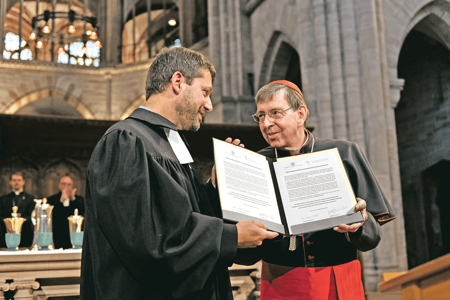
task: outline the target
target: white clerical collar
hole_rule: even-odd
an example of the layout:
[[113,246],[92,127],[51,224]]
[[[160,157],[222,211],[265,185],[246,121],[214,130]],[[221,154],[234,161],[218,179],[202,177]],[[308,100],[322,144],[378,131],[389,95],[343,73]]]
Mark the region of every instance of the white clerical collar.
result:
[[300,153],[301,149],[306,145],[309,139],[309,132],[307,131],[305,131],[306,134],[304,143],[303,143],[301,147],[295,150],[289,151],[291,155],[294,155]]
[[[180,163],[180,164],[184,164],[193,163],[193,160],[183,140],[177,131],[172,130],[168,128],[164,128],[165,133],[172,148],[176,156]],[[153,112],[152,110],[144,106],[140,106],[140,108],[148,110]]]
[[181,164],[184,164],[193,163],[193,161],[192,157],[183,140],[177,131],[172,130],[167,128],[164,128],[166,135],[174,153]]
[[16,196],[20,195],[21,192],[19,191],[14,191],[14,192]]
[[141,106],[138,107],[144,109],[145,109],[149,111],[154,112],[152,110],[146,107],[141,105]]

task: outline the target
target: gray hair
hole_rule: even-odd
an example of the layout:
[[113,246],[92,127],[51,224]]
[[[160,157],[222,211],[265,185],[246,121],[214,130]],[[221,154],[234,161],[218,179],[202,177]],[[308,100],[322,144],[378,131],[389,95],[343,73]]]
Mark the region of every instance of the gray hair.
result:
[[191,85],[194,78],[199,78],[203,77],[203,72],[206,70],[211,73],[212,81],[214,83],[216,72],[213,65],[205,56],[200,53],[184,47],[176,47],[174,48],[165,48],[160,51],[151,65],[148,72],[146,82],[146,101],[151,95],[163,92],[168,83],[169,84],[174,73],[178,71],[184,76],[188,85]]
[[309,116],[309,111],[305,102],[303,95],[297,91],[287,86],[282,84],[275,83],[273,84],[268,84],[262,87],[257,93],[255,99],[255,103],[257,104],[266,100],[272,100],[275,95],[280,92],[284,96],[288,103],[292,108],[293,110],[297,110],[301,106],[306,106],[307,113],[304,125],[306,127],[308,122]]

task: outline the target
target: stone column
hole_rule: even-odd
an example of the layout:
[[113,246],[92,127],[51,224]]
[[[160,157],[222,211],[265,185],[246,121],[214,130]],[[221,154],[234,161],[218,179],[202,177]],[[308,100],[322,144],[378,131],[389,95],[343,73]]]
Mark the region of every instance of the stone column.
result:
[[249,16],[244,15],[244,10],[245,0],[232,0],[216,1],[208,0],[209,32],[209,37],[210,57],[216,68],[217,72],[216,82],[214,88],[213,99],[214,111],[209,114],[209,118],[213,118],[215,122],[236,123],[248,123],[253,122],[250,116],[254,111],[254,106],[253,97],[249,88],[248,77],[253,68],[250,23]]
[[358,144],[362,149],[365,152],[364,130],[362,108],[361,87],[360,75],[359,54],[357,42],[358,41],[355,20],[355,14],[353,1],[339,1],[338,5],[341,22],[342,48],[344,63],[345,90],[346,94],[347,118],[349,127],[348,132],[348,139]]
[[389,68],[387,55],[386,34],[383,13],[384,15],[383,1],[376,0],[377,8],[377,21],[379,25],[379,36],[381,52],[381,67],[383,79],[383,87],[385,103],[387,134],[390,173],[391,191],[391,204],[397,215],[397,220],[393,223],[395,231],[392,235],[396,242],[391,252],[396,254],[396,259],[389,264],[384,265],[384,271],[396,271],[408,269],[407,261],[406,240],[404,224],[403,207],[398,150],[397,134],[396,129],[395,112],[394,110],[400,99],[400,93],[403,88],[405,80],[397,78],[391,78]]
[[317,63],[316,80],[321,83],[316,86],[316,94],[320,124],[320,136],[324,138],[334,138],[333,129],[333,116],[331,100],[329,71],[328,62],[327,39],[327,34],[325,18],[325,5],[324,0],[313,0],[314,24],[314,31],[316,43],[316,55]]
[[[407,270],[407,263],[406,244],[403,213],[403,208],[400,177],[398,151],[398,145],[396,136],[395,109],[396,105],[400,99],[400,92],[403,88],[404,83],[404,79],[390,79],[387,55],[386,34],[384,20],[383,0],[376,0],[376,12],[378,28],[378,34],[380,49],[381,72],[383,88],[383,95],[385,111],[386,132],[387,142],[390,188],[390,202],[397,216],[397,220],[393,224],[394,230],[389,230],[391,239],[390,241],[396,241],[390,252],[395,254],[395,259],[391,261],[386,261],[382,264],[383,272],[392,271]],[[388,257],[389,253],[384,253],[384,257]]]
[[347,132],[347,119],[345,99],[345,90],[343,78],[342,59],[342,48],[340,36],[340,30],[339,13],[337,3],[338,0],[328,0],[326,8],[328,37],[328,48],[330,64],[329,63],[330,73],[330,81],[333,116],[334,138],[339,139],[348,139]]
[[4,43],[5,34],[4,25],[6,21],[6,12],[7,0],[0,0],[0,61],[4,60],[3,59]]
[[[384,42],[384,28],[382,13],[380,3],[376,0],[367,0],[365,1],[354,1],[357,17],[361,66],[360,67],[362,78],[361,87],[363,102],[364,123],[366,146],[366,152],[377,179],[391,205],[395,208],[401,208],[401,195],[399,191],[399,179],[399,172],[395,172],[390,165],[394,162],[397,166],[396,155],[392,156],[393,138],[395,134],[395,121],[392,116],[390,105],[386,108],[386,103],[390,103],[389,86],[386,58],[386,46]],[[366,291],[376,291],[380,274],[387,271],[402,270],[406,267],[406,251],[404,237],[402,210],[396,211],[397,219],[391,223],[382,227],[382,239],[379,246],[375,250],[364,254],[365,276]]]
[[106,86],[107,89],[106,94],[105,109],[105,113],[104,118],[107,119],[112,119],[112,88],[113,90],[112,83],[112,75],[110,72],[106,72],[104,76],[105,79],[107,83]]
[[101,0],[101,5],[105,13],[102,16],[101,20],[99,37],[103,46],[101,52],[101,59],[102,65],[113,65],[121,63],[122,29],[123,31],[122,10],[122,4],[120,0]]
[[303,1],[296,5],[298,19],[300,20],[298,28],[296,31],[296,40],[298,40],[298,46],[301,64],[302,93],[304,94],[306,103],[310,112],[309,124],[315,127],[314,134],[318,136],[321,136],[320,120],[318,111],[319,107],[318,101],[322,100],[318,98],[316,91],[319,87],[321,82],[316,80],[317,54],[315,50],[316,39],[315,41],[314,15],[310,13],[313,9],[309,1]]
[[193,44],[194,36],[192,28],[193,23],[195,16],[195,5],[194,0],[182,0],[178,2],[179,11],[180,31],[180,39],[183,46],[188,47]]
[[222,66],[220,57],[221,53],[220,32],[220,27],[219,23],[220,21],[219,2],[214,0],[208,0],[208,28],[209,50],[209,58],[213,63],[215,67],[217,72],[216,76],[216,80],[214,84],[214,90],[212,96],[213,111],[207,114],[207,118],[205,121],[207,122],[209,118],[214,119],[216,122],[221,123],[223,122],[223,116],[221,112],[223,106],[221,102],[222,88],[222,73],[221,75]]

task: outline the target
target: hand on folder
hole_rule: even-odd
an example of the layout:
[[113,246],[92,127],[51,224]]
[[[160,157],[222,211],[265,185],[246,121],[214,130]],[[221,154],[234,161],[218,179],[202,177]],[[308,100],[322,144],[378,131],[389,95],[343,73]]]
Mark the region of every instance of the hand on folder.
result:
[[279,234],[275,232],[267,231],[267,226],[260,222],[252,220],[242,221],[237,223],[236,225],[238,233],[238,248],[253,248],[257,246],[261,245],[264,239],[272,239],[278,236]]
[[[341,233],[351,232],[355,232],[362,226],[364,222],[359,222],[361,223],[355,223],[350,225],[342,224],[337,227],[334,227],[333,230],[334,230]],[[368,217],[366,209],[366,201],[360,198],[356,198],[357,202],[355,206],[355,212],[356,212],[360,211],[361,212],[364,219],[366,221]]]

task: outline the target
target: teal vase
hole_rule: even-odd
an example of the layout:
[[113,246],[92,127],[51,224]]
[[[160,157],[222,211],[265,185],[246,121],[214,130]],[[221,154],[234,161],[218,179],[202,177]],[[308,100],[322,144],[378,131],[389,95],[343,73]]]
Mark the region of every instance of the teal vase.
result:
[[5,241],[9,252],[10,251],[14,251],[18,250],[18,246],[20,243],[21,238],[21,234],[15,233],[6,233],[5,236]]
[[73,246],[73,248],[77,249],[81,249],[82,244],[83,240],[84,232],[71,232],[70,236],[71,238],[71,242]]
[[52,232],[39,232],[38,235],[38,244],[40,248],[40,250],[49,250],[49,248],[47,248],[51,245],[52,239]]

